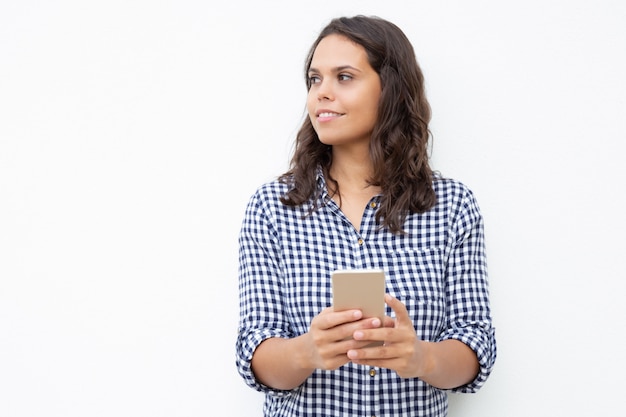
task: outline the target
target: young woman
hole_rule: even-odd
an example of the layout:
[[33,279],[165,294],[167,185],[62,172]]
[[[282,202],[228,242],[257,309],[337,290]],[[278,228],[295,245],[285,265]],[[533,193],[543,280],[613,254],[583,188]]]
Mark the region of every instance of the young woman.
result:
[[[265,393],[264,416],[446,416],[448,391],[475,392],[486,382],[496,359],[495,335],[490,311],[482,216],[472,192],[460,182],[440,176],[430,169],[428,155],[430,108],[425,95],[423,77],[410,42],[396,25],[376,17],[357,16],[334,19],[326,26],[312,46],[305,65],[308,116],[298,133],[291,169],[276,180],[261,186],[249,201],[241,229],[239,261],[240,319],[236,350],[238,372],[250,387]],[[335,269],[382,268],[386,274],[385,319],[364,318],[360,310],[333,311],[330,275]],[[384,341],[383,346],[367,346],[373,341]]]

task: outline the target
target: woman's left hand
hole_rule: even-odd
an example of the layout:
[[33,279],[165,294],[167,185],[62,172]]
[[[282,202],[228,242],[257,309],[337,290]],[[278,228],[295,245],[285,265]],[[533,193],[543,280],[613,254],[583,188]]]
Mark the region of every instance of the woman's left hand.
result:
[[400,376],[404,378],[418,377],[426,373],[428,368],[428,343],[418,339],[414,328],[405,305],[390,294],[385,294],[385,301],[395,312],[396,318],[385,317],[384,326],[376,329],[358,330],[354,332],[353,337],[356,340],[385,341],[383,346],[361,348],[349,350],[346,355],[353,363],[392,369]]

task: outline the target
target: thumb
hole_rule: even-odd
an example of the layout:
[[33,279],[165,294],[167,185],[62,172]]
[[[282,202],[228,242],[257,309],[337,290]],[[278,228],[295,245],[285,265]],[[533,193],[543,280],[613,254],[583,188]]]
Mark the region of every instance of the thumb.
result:
[[390,306],[395,313],[396,317],[396,327],[407,326],[407,325],[412,327],[412,323],[405,305],[399,300],[388,293],[384,295],[386,304]]

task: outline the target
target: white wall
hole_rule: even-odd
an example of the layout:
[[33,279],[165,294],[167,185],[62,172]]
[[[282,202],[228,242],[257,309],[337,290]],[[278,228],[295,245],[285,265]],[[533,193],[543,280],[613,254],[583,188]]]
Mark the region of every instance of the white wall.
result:
[[301,72],[305,53],[321,27],[336,15],[376,14],[398,23],[413,42],[424,71],[433,112],[434,167],[466,183],[476,192],[486,220],[493,308],[499,346],[497,367],[481,393],[451,398],[450,416],[623,416],[621,386],[626,364],[622,334],[626,221],[623,212],[625,172],[622,161],[626,129],[626,3],[617,0],[495,1],[237,1],[212,2],[187,0],[25,1],[0,0],[0,415],[9,417],[206,416],[227,408],[229,415],[260,415],[261,395],[244,386],[234,368],[234,340],[237,320],[236,237],[246,201],[256,186],[286,169],[292,140],[303,115],[305,93]]

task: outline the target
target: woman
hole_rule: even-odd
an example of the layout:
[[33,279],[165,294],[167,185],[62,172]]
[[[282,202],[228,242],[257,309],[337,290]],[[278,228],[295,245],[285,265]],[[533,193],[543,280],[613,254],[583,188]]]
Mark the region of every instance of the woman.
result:
[[[430,109],[425,95],[423,77],[410,42],[396,24],[374,17],[335,18],[326,26],[312,46],[305,65],[308,116],[299,131],[290,170],[276,180],[261,186],[249,201],[240,233],[240,322],[236,349],[238,371],[248,385],[266,394],[264,416],[446,416],[448,391],[475,392],[486,382],[496,359],[495,335],[490,312],[482,217],[472,192],[460,182],[439,176],[430,169],[428,155]],[[333,311],[330,275],[335,269],[382,268],[386,274],[385,319],[364,318],[359,310]],[[371,341],[384,341],[383,346],[371,346]]]

